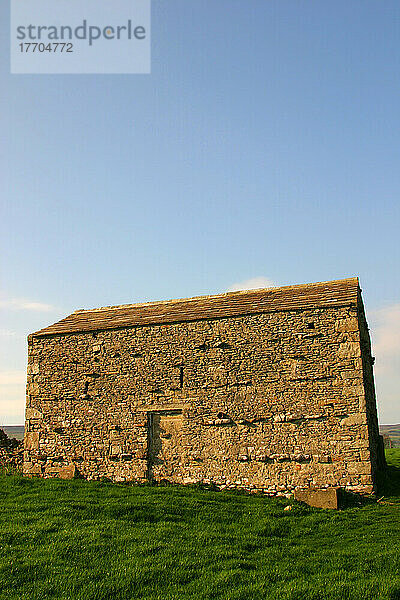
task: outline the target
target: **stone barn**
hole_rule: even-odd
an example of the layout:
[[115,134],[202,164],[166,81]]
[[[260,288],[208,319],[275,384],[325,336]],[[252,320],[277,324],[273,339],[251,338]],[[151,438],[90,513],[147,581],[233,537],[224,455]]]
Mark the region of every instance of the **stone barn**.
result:
[[178,483],[201,482],[278,494],[309,488],[339,487],[365,493],[371,493],[382,457],[377,418],[370,340],[357,278],[321,283],[235,292],[192,298],[77,311],[64,319],[27,337],[29,347],[24,472],[29,475],[69,477],[80,476],[89,479],[109,478],[114,481],[166,481]]

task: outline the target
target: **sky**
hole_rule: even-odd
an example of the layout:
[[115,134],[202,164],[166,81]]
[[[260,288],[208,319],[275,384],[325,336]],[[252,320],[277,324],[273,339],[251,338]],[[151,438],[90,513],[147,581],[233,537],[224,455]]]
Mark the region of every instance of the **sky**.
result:
[[148,75],[10,75],[9,58],[9,3],[1,2],[0,85],[1,278],[0,283],[0,424],[23,424],[25,396],[26,336],[77,309],[223,292],[229,289],[313,282],[359,276],[373,342],[380,423],[400,423],[400,271],[399,267],[400,185],[400,5],[398,1],[228,0],[152,0],[152,72]]

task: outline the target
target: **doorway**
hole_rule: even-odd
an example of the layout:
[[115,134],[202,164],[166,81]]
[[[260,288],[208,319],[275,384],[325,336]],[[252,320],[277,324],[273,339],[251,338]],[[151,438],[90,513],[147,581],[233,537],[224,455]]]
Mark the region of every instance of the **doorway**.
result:
[[162,480],[172,481],[176,481],[176,475],[183,458],[182,433],[182,424],[183,422],[181,410],[150,412],[148,414],[148,477],[149,481],[158,482]]

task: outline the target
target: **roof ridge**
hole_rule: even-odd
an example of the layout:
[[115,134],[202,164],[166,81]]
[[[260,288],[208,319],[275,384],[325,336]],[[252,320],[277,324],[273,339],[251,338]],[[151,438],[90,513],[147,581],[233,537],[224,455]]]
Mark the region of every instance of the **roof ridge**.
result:
[[295,284],[284,286],[273,286],[266,288],[251,288],[243,290],[228,291],[217,294],[212,294],[188,297],[184,298],[175,298],[162,300],[141,302],[137,303],[131,303],[116,305],[112,305],[88,309],[77,309],[71,314],[86,313],[90,313],[110,310],[114,310],[130,308],[138,308],[163,305],[182,302],[187,302],[224,297],[230,297],[243,295],[252,292],[257,292],[261,293],[273,290],[273,291],[288,290],[295,288],[305,288],[349,282],[353,282],[359,284],[359,277],[352,277],[337,280],[300,284]]
[[361,301],[359,281],[356,277],[346,279],[278,287],[260,288],[230,292],[205,296],[112,306],[88,310],[84,309],[78,310],[53,324],[33,333],[30,337],[131,327],[147,325],[167,324],[200,320],[211,320],[255,314],[307,309],[321,307],[335,307],[356,305]]

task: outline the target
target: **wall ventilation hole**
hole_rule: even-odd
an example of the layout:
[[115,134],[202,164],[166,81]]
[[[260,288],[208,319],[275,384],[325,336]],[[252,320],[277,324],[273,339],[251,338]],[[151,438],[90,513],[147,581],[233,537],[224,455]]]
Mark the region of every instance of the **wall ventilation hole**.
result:
[[221,349],[228,349],[232,346],[226,342],[221,342],[217,347]]
[[180,372],[179,377],[180,389],[184,388],[183,387],[184,381],[184,367],[182,366],[180,366]]
[[200,350],[204,351],[207,350],[207,344],[205,343],[201,344],[203,345],[197,346],[198,351],[199,350]]
[[314,322],[310,322],[308,323],[307,324],[307,328],[310,329],[315,329],[315,325]]

